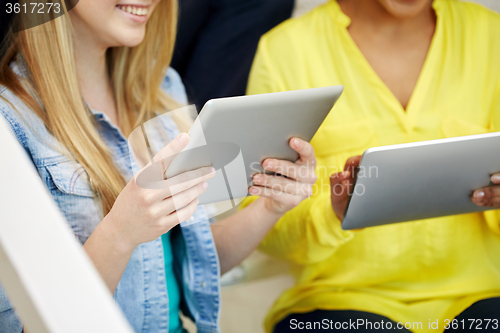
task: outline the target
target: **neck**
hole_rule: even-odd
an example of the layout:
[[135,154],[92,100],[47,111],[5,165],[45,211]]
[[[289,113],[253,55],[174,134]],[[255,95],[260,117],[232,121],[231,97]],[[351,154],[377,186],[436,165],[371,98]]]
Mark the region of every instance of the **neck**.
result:
[[380,35],[381,34],[393,37],[401,36],[402,37],[412,35],[429,27],[435,25],[436,17],[432,5],[432,0],[426,4],[424,9],[414,16],[404,17],[397,17],[392,14],[376,0],[337,0],[342,10],[351,20],[350,30],[354,26],[358,29]]
[[89,106],[93,109],[104,113],[110,118],[112,122],[118,125],[113,92],[107,68],[106,57],[107,47],[98,44],[93,36],[82,33],[78,34],[78,28],[76,25],[73,41],[77,76],[82,96]]
[[78,79],[82,95],[87,102],[93,108],[92,102],[95,100],[96,96],[102,95],[102,92],[110,91],[110,81],[107,73],[106,56],[106,50],[93,49],[86,46],[79,42],[76,42],[74,46],[75,54],[75,60]]

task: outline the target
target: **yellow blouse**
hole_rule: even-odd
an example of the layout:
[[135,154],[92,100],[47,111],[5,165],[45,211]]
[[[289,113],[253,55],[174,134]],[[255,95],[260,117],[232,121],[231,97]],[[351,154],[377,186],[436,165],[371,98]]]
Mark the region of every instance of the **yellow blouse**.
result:
[[[343,84],[345,92],[312,141],[318,160],[318,181],[315,194],[283,217],[260,245],[264,252],[295,263],[296,284],[276,301],[265,322],[266,331],[271,332],[275,324],[291,313],[308,312],[317,309],[349,309],[377,313],[398,322],[415,322],[413,332],[442,332],[446,318],[450,320],[478,300],[500,295],[500,211],[453,216],[364,229],[360,231],[343,231],[330,206],[328,175],[341,169],[348,157],[360,154],[369,147],[482,133],[500,129],[500,16],[478,5],[451,0],[435,0],[433,6],[437,15],[437,26],[426,61],[406,111],[369,65],[347,31],[350,20],[340,9],[336,1],[331,1],[300,18],[289,20],[265,35],[261,40],[249,81],[248,94],[256,94]],[[429,323],[438,320],[440,330],[429,329]]]

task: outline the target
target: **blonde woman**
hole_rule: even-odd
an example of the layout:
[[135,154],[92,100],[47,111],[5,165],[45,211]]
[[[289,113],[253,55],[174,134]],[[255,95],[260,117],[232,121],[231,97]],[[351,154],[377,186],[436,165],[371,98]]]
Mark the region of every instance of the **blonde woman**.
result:
[[[301,155],[297,164],[269,159],[262,163],[270,171],[286,166],[288,178],[262,175],[249,190],[263,198],[229,218],[210,225],[203,208],[197,206],[197,198],[207,187],[205,181],[214,175],[212,168],[204,168],[178,176],[176,189],[167,186],[171,180],[166,180],[164,189],[145,189],[136,184],[134,175],[141,171],[139,154],[126,139],[133,129],[178,105],[166,92],[180,96],[181,102],[184,95],[178,76],[170,70],[165,80],[174,42],[177,4],[174,0],[84,0],[67,14],[40,25],[8,36],[0,66],[0,111],[25,149],[77,237],[92,260],[134,329],[138,332],[183,332],[178,309],[194,319],[199,332],[218,332],[219,275],[233,267],[252,251],[280,217],[306,197],[315,181],[314,171],[315,157],[312,147],[302,140],[292,139],[290,145]],[[181,116],[160,116],[160,128],[147,134],[157,162],[164,156],[177,153],[189,142],[187,133],[179,134],[178,127],[183,124]],[[0,292],[0,332],[21,332],[22,325],[5,296]],[[28,18],[21,12],[15,19],[20,28],[29,27],[31,19],[48,21],[52,14]],[[270,191],[270,186],[282,184],[289,192]],[[199,223],[173,228],[188,218]],[[161,137],[165,134],[174,139],[165,147]]]

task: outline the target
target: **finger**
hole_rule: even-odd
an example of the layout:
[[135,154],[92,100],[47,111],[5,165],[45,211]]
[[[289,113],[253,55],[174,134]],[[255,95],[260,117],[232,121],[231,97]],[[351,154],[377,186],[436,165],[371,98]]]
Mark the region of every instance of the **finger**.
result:
[[175,211],[180,209],[185,206],[205,192],[208,186],[207,182],[203,182],[177,194],[170,197],[162,201],[162,214],[167,215]]
[[492,186],[480,189],[479,189],[475,191],[474,192],[472,196],[472,201],[477,204],[481,206],[493,206],[496,204],[500,203],[500,186]]
[[316,165],[316,158],[314,149],[310,143],[301,139],[297,138],[292,138],[289,143],[290,147],[296,151],[299,155],[299,160],[295,163],[302,165],[312,166],[314,168]]
[[348,190],[351,179],[351,171],[343,171],[343,172],[332,174],[330,177],[331,194],[331,198],[332,202],[341,202],[347,199],[349,196]]
[[175,195],[192,187],[196,185],[214,177],[217,171],[212,167],[203,167],[198,169],[186,172],[165,180],[166,192],[162,193],[163,198],[167,198],[170,196]]
[[249,190],[250,194],[262,197],[265,197],[283,204],[290,207],[295,207],[305,198],[302,196],[289,194],[269,188],[260,186],[251,186]]
[[308,197],[312,195],[312,184],[302,183],[286,178],[282,177],[263,174],[258,174],[253,177],[253,181],[255,185],[270,188],[279,191],[294,195],[304,196]]
[[500,208],[500,199],[495,199],[489,202],[473,202],[477,205],[481,207],[492,208]]
[[315,184],[317,177],[315,173],[315,169],[312,165],[298,164],[289,161],[274,159],[267,159],[261,164],[265,170],[271,171],[303,183]]
[[356,177],[358,169],[361,159],[362,156],[358,155],[359,156],[354,156],[348,159],[345,164],[344,169],[344,171],[350,171],[352,180],[354,180]]
[[164,217],[164,219],[161,223],[165,226],[165,232],[167,232],[175,226],[180,223],[189,219],[196,211],[199,203],[199,199],[197,198],[182,208],[173,212],[170,214]]
[[494,184],[500,184],[500,173],[499,173],[492,175],[491,180]]
[[176,138],[163,148],[155,155],[153,159],[153,163],[161,162],[163,159],[163,162],[165,169],[169,166],[173,158],[180,152],[184,149],[189,142],[190,138],[188,133],[180,133]]
[[332,208],[339,220],[343,219],[347,205],[350,195],[349,191],[352,185],[349,184],[353,183],[352,176],[350,171],[342,171],[344,172],[334,174],[330,176],[331,196],[331,200]]

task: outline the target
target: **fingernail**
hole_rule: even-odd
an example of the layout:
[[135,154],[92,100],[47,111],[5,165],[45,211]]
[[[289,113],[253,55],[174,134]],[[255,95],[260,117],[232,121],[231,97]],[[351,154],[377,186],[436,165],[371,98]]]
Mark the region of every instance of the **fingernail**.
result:
[[187,133],[183,133],[179,135],[179,142],[181,143],[185,143],[188,141],[189,135]]
[[257,194],[258,192],[259,191],[255,188],[251,188],[249,192],[252,194]]
[[212,167],[211,173],[215,173],[216,171],[216,169]]
[[268,160],[267,159],[265,168],[273,168],[274,163],[273,162],[272,160]]
[[259,184],[259,182],[260,184],[262,180],[262,176],[260,175],[255,175],[253,179],[254,182]]
[[196,205],[198,205],[200,201],[197,197],[196,201]]
[[491,177],[492,182],[496,183],[500,183],[500,174],[496,174]]
[[341,177],[348,177],[350,173],[349,171],[344,171],[341,173]]
[[292,146],[296,148],[299,148],[300,146],[300,141],[298,139],[294,138],[292,140]]
[[477,198],[483,198],[485,195],[486,194],[482,191],[477,191],[474,193],[474,197]]
[[208,183],[207,182],[203,182],[202,186],[205,190],[208,186]]

